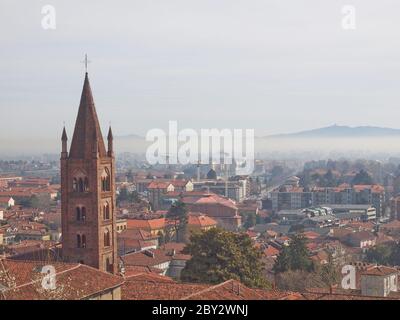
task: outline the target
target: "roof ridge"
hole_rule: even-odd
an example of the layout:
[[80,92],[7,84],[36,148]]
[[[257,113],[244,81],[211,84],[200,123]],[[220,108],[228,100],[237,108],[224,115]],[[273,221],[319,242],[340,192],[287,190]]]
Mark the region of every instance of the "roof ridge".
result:
[[[200,291],[189,295],[185,297],[180,299],[181,300],[186,300],[192,297],[192,296],[196,296],[196,295],[211,291],[212,290],[216,288],[220,287],[233,281],[238,281],[236,280],[234,279],[230,279],[216,285],[211,286]],[[240,281],[237,282],[241,283],[240,282]]]

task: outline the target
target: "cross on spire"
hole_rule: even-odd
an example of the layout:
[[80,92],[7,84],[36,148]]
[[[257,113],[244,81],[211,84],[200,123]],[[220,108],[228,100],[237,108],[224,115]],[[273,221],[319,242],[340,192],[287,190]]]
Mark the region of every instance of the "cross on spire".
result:
[[87,55],[86,53],[85,56],[85,60],[81,62],[85,64],[85,71],[87,74],[88,70],[88,65],[91,61],[88,60]]

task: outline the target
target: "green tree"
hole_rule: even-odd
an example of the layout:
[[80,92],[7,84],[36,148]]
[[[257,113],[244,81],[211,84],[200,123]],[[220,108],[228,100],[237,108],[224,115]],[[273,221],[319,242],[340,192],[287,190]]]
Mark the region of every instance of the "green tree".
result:
[[294,271],[298,270],[305,271],[312,271],[312,262],[310,258],[310,253],[306,245],[306,238],[301,234],[296,234],[291,236],[291,240],[289,246],[284,246],[277,258],[273,269],[275,273],[280,273],[285,272],[290,270]]
[[368,173],[368,172],[364,170],[360,170],[354,177],[352,181],[353,186],[354,185],[359,185],[357,184],[364,185],[369,185],[374,184],[374,182],[372,178]]
[[35,195],[33,195],[29,198],[22,198],[19,200],[17,200],[17,204],[18,203],[24,207],[29,208],[38,208],[39,206],[39,198]]
[[334,284],[338,283],[339,279],[340,279],[340,275],[336,265],[334,264],[331,253],[328,259],[328,263],[323,265],[322,266],[320,272],[319,271],[321,278],[322,282],[328,286],[334,285]]
[[243,225],[243,227],[247,229],[253,227],[257,222],[257,218],[255,213],[249,213],[246,215],[244,215],[245,221]]
[[183,252],[192,256],[181,273],[181,279],[184,281],[206,283],[220,283],[232,279],[238,280],[250,287],[259,287],[264,288],[270,286],[263,275],[262,252],[254,247],[252,242],[249,236],[243,233],[235,233],[218,228],[214,228],[209,230],[192,234],[190,238],[190,242],[185,248]]
[[184,236],[186,232],[188,219],[187,212],[188,211],[185,204],[184,203],[180,201],[176,201],[176,202],[172,204],[169,210],[166,215],[167,219],[175,221],[174,222],[174,229],[176,236],[176,240],[177,242],[182,241],[184,240]]
[[275,262],[273,269],[275,273],[282,273],[290,270],[291,268],[291,260],[289,247],[284,246],[282,250],[280,252]]
[[130,192],[127,190],[128,189],[124,187],[120,189],[120,190],[116,200],[118,206],[121,201],[127,201],[131,203],[136,203],[140,201],[140,199],[138,193],[135,191]]
[[278,274],[275,279],[277,287],[281,290],[290,291],[302,292],[306,292],[310,288],[322,288],[326,287],[321,278],[320,274],[313,272],[308,272],[301,270],[294,271],[290,270],[285,272]]
[[337,181],[335,177],[332,172],[333,171],[329,169],[322,178],[320,183],[321,187],[334,187],[337,185]]
[[389,265],[391,266],[400,264],[400,249],[399,244],[395,243],[388,244],[382,244],[378,245],[373,248],[369,249],[366,256],[367,261],[370,262],[379,264],[384,265]]
[[126,175],[127,178],[129,182],[133,181],[133,177],[134,177],[132,169],[129,169]]
[[118,204],[123,201],[127,201],[128,199],[128,190],[125,188],[121,188],[117,196],[116,203],[117,201],[117,205]]

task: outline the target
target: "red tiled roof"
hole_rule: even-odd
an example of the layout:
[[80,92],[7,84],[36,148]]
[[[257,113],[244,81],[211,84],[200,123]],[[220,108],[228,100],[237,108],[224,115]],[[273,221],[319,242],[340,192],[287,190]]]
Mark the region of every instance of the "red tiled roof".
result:
[[205,205],[218,204],[229,207],[234,209],[238,209],[234,201],[230,199],[224,198],[218,195],[214,194],[209,194],[201,197],[184,197],[182,198],[182,202],[192,204],[198,204]]
[[368,189],[369,189],[374,193],[380,193],[385,191],[384,187],[380,185],[354,185],[353,188],[356,191],[362,191]]
[[147,188],[150,189],[167,189],[168,187],[171,183],[167,182],[159,181],[152,181],[148,186]]
[[151,249],[127,254],[120,257],[124,264],[130,266],[156,267],[161,264],[172,260],[172,254],[170,250],[165,250],[158,248],[160,249]]
[[137,229],[154,230],[161,229],[165,227],[166,219],[164,218],[160,218],[158,219],[150,219],[146,220],[136,219],[127,219],[127,228],[130,229]]
[[220,284],[214,285],[189,295],[182,299],[185,300],[262,300],[264,299],[262,294],[255,290],[247,287],[238,281],[234,280],[229,280]]
[[0,277],[0,283],[7,288],[0,293],[0,299],[13,300],[44,300],[51,299],[72,300],[88,298],[101,292],[121,286],[123,282],[123,278],[107,273],[98,270],[85,265],[55,262],[52,263],[56,270],[56,290],[44,290],[41,284],[44,275],[41,272],[44,262],[26,261],[0,260]]
[[122,239],[126,239],[145,240],[149,240],[158,239],[158,237],[156,236],[151,235],[151,233],[145,230],[141,229],[134,229],[130,228],[130,229],[123,230],[123,231],[117,234],[117,237]]
[[384,266],[375,266],[373,267],[361,272],[362,275],[367,275],[384,276],[398,273],[398,270],[396,269]]
[[267,299],[272,300],[293,299],[297,298],[295,293],[291,293],[275,291],[269,291],[249,288],[238,281],[234,280],[229,280],[216,285],[191,283],[178,283],[164,276],[161,276],[150,273],[143,273],[127,278],[122,287],[122,299],[125,300],[265,300]]
[[304,237],[311,240],[315,239],[320,237],[320,234],[317,233],[312,231],[307,231],[303,233]]
[[212,218],[202,214],[189,213],[188,216],[188,224],[190,225],[204,227],[216,226],[217,225],[217,221],[213,219]]
[[264,250],[264,254],[268,257],[270,257],[277,256],[279,254],[279,250],[273,247],[274,246],[269,246]]
[[12,197],[2,197],[4,196],[0,197],[0,203],[7,204],[10,200]]
[[179,253],[183,251],[183,250],[186,245],[185,243],[171,242],[169,242],[161,246],[162,249],[169,250],[174,250]]
[[168,277],[156,275],[151,273],[139,274],[126,279],[122,287],[122,300],[179,300],[193,293],[205,289],[210,285],[200,284],[183,284],[177,283]]
[[[125,269],[124,276],[125,279],[135,276],[141,275],[145,273],[148,273],[152,275],[159,275],[164,271],[157,268],[144,266],[124,266]],[[170,279],[169,277],[164,276],[162,277]]]

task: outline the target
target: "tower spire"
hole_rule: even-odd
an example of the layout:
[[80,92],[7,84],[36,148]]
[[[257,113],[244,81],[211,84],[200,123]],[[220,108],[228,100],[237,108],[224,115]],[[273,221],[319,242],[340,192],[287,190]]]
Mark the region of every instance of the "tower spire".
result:
[[[80,103],[70,150],[70,157],[80,159],[88,159],[92,157],[92,151],[94,148],[93,144],[97,144],[99,155],[101,157],[107,156],[105,147],[97,115],[93,97],[88,76],[86,72]],[[96,137],[96,142],[94,138],[94,137]]]

